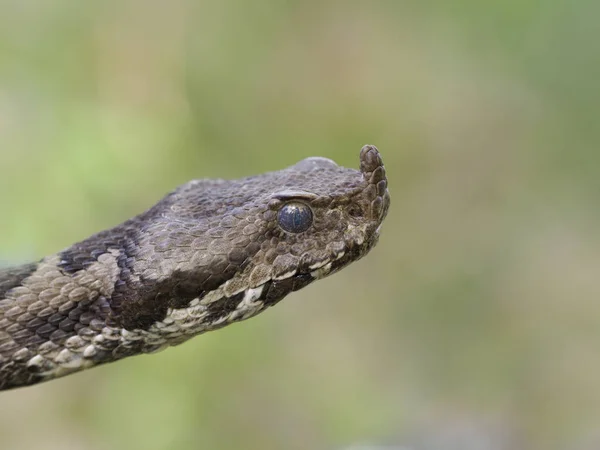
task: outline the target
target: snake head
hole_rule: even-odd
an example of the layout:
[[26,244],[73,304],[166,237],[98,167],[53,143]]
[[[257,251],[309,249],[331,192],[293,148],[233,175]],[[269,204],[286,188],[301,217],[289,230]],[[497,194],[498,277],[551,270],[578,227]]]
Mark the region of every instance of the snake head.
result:
[[[186,328],[185,335],[195,334],[249,317],[276,303],[288,294],[337,271],[364,256],[377,243],[382,223],[388,211],[390,198],[384,165],[377,147],[366,145],[360,151],[360,170],[341,167],[330,159],[319,157],[308,158],[288,168],[238,180],[197,180],[180,187],[135,221],[144,227],[136,236],[137,254],[133,256],[133,266],[129,272],[144,287],[145,296],[135,301],[128,300],[116,305],[117,324],[126,328],[145,328],[183,310],[191,311],[195,324]],[[134,282],[133,290],[127,285],[120,298],[134,298],[139,291]]]
[[360,170],[345,168],[326,158],[318,157],[308,158],[284,170],[267,174],[259,180],[262,185],[268,179],[271,185],[261,200],[257,197],[256,208],[253,212],[249,211],[243,220],[250,223],[238,235],[248,235],[248,239],[241,238],[240,244],[252,246],[251,256],[244,252],[246,266],[242,272],[228,281],[223,287],[228,297],[252,289],[261,289],[260,299],[269,305],[274,304],[290,292],[300,289],[313,281],[334,273],[365,255],[377,243],[382,223],[387,214],[390,202],[387,179],[383,161],[376,147],[367,144],[360,152]]

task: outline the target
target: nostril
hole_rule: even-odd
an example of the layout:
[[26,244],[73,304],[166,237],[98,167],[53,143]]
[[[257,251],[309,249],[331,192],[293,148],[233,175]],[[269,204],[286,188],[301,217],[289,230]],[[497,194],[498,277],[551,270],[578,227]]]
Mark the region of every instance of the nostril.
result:
[[363,217],[363,213],[362,209],[358,206],[357,205],[353,205],[348,209],[348,213],[351,217],[355,218],[359,218]]

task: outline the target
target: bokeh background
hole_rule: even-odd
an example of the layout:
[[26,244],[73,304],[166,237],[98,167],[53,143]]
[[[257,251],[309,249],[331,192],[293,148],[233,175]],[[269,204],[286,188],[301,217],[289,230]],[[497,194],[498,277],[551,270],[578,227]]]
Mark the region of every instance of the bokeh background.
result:
[[302,1],[253,0],[151,1],[4,0],[0,6],[0,259],[6,264],[38,259],[145,209],[173,187],[195,177],[238,177],[281,168],[316,154],[356,168],[361,145],[371,142],[381,149],[389,175],[392,203],[379,246],[365,259],[334,276],[302,290],[259,317],[201,337],[157,355],[134,358],[43,385],[0,394],[0,449],[342,449],[372,443],[401,445],[413,449],[600,449],[600,214],[600,126],[600,63],[599,2],[579,0]]

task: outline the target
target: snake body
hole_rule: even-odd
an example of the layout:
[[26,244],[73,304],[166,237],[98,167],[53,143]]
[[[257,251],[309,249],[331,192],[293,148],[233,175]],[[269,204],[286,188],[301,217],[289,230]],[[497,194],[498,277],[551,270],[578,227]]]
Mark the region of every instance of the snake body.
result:
[[283,170],[237,180],[194,180],[177,188],[148,210],[111,229],[101,232],[37,262],[0,270],[0,390],[30,385],[137,354],[150,353],[181,343],[194,336],[253,316],[278,302],[289,293],[337,271],[365,255],[377,243],[381,224],[387,213],[390,200],[384,166],[378,150],[373,146],[364,146],[360,154],[360,170],[344,168],[325,158],[309,158]]

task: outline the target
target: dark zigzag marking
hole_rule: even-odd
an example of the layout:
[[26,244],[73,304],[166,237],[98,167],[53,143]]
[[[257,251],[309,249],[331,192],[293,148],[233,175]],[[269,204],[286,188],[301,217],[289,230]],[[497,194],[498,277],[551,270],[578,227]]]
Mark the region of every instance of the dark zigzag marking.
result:
[[99,256],[106,253],[113,249],[118,250],[121,254],[119,262],[119,267],[132,270],[132,263],[139,247],[139,236],[147,224],[152,222],[153,218],[160,216],[163,210],[171,206],[174,192],[169,194],[155,205],[145,212],[128,220],[113,228],[99,232],[59,253],[60,260],[59,267],[65,274],[72,275],[81,270],[85,269],[96,262]]

